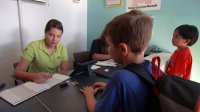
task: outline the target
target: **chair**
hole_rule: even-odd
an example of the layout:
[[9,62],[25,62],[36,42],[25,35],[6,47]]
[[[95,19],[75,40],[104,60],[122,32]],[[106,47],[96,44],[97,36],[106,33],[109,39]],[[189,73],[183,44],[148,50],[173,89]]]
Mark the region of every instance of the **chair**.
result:
[[4,89],[2,88],[4,88],[6,84],[5,83],[1,83],[0,81],[0,91]]
[[74,69],[77,65],[77,64],[86,62],[91,60],[90,55],[90,51],[80,51],[82,52],[77,52],[73,53],[74,59]]
[[[15,76],[16,75],[11,75],[11,76],[14,80],[15,87],[16,86],[23,83],[25,82],[23,81]],[[18,63],[19,62],[17,62],[13,64],[14,69],[15,69]]]

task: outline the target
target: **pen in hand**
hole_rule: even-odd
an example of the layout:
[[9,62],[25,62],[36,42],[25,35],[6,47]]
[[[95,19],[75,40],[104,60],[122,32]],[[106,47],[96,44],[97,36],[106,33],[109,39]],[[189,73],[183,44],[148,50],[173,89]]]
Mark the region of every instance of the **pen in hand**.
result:
[[50,73],[50,78],[52,78],[53,74],[54,73]]

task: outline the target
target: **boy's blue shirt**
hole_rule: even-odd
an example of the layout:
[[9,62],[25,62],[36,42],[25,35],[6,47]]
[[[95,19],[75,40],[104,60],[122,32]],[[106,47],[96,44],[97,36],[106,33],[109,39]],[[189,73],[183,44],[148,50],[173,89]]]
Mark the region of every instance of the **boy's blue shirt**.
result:
[[[145,112],[147,107],[149,97],[153,94],[146,84],[143,79],[129,71],[124,69],[120,69],[113,73],[112,76],[108,82],[106,87],[104,91],[98,101],[95,107],[95,112]],[[152,73],[151,67],[151,63],[146,61],[141,65],[144,65],[147,70],[151,73]]]

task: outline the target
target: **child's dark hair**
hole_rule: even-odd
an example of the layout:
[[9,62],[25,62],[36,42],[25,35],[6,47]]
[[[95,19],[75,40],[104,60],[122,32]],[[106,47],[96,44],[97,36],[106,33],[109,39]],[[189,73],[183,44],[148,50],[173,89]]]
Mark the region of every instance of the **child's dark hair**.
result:
[[101,41],[103,47],[107,46],[105,35],[104,35],[107,25],[106,25],[100,37],[99,38]]
[[196,43],[197,39],[198,41],[199,32],[196,26],[192,25],[189,25],[186,24],[179,26],[174,30],[176,31],[180,32],[179,33],[183,38],[184,39],[190,40],[190,43],[189,41],[188,46],[191,46]]
[[52,29],[50,28],[56,28],[62,31],[63,34],[63,27],[61,22],[55,19],[52,19],[48,21],[45,28],[45,33],[49,31],[50,30]]
[[[140,11],[140,13],[138,13],[138,10],[132,10],[132,12],[130,14],[129,12],[116,17],[107,25],[106,30],[104,33],[105,36],[110,38],[111,42],[113,43],[115,47],[118,47],[120,43],[125,43],[129,46],[130,46],[132,52],[136,53],[140,53],[146,49],[151,38],[151,35],[153,24],[152,18],[144,13]],[[136,11],[136,13],[133,12]],[[132,13],[134,14],[131,14]]]

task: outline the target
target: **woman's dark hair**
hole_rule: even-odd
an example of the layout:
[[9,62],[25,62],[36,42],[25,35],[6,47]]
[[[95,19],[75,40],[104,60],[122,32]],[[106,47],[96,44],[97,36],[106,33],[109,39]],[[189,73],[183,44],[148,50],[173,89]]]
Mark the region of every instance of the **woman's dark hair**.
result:
[[188,43],[188,46],[191,46],[196,43],[197,39],[198,41],[199,32],[196,26],[184,24],[184,25],[179,26],[174,30],[176,31],[180,32],[179,33],[183,38],[184,39],[190,40],[190,43]]
[[56,28],[62,31],[63,34],[63,27],[61,22],[55,19],[52,19],[48,21],[45,28],[45,34],[47,32],[52,28]]

